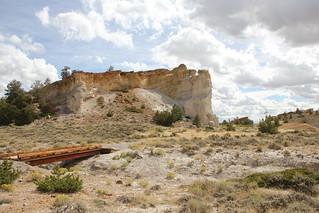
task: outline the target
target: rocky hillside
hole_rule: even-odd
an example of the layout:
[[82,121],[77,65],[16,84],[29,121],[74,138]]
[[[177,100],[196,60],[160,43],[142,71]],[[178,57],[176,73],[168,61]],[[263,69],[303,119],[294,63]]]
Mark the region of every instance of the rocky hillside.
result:
[[60,113],[86,113],[98,112],[100,107],[105,105],[106,108],[118,101],[117,99],[124,94],[132,94],[131,99],[122,99],[128,107],[136,107],[133,102],[137,100],[141,103],[141,107],[149,109],[153,111],[169,109],[175,104],[184,108],[186,114],[192,117],[199,116],[202,123],[217,125],[217,118],[213,115],[211,102],[212,96],[212,87],[210,73],[206,70],[188,70],[185,65],[181,65],[173,70],[161,69],[139,72],[110,71],[102,73],[75,72],[70,76],[60,81],[54,83],[44,88],[44,92],[46,99],[58,109]]
[[310,109],[302,110],[297,109],[297,111],[280,114],[277,117],[285,123],[299,123],[308,124],[315,127],[319,128],[319,110]]

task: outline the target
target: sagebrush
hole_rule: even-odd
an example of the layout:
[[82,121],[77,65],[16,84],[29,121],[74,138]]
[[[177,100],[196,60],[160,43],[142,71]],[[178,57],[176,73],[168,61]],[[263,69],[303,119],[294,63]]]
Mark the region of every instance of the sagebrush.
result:
[[83,185],[83,182],[80,178],[80,177],[73,174],[65,171],[58,168],[55,168],[51,174],[51,175],[47,176],[42,179],[38,181],[34,181],[37,186],[37,190],[41,191],[42,192],[49,192],[68,193],[72,193],[77,192],[81,190]]
[[11,161],[4,160],[0,166],[0,185],[6,184],[10,184],[14,182],[17,179],[21,172],[17,169],[14,169],[12,165],[13,165],[13,162]]

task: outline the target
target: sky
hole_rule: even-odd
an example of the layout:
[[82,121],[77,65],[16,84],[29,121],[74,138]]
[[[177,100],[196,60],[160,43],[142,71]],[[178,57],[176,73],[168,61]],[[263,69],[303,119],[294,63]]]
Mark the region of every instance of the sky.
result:
[[111,65],[116,69],[140,71],[158,68],[173,68],[182,63],[193,69],[209,69],[212,79],[213,111],[221,120],[244,116],[248,116],[255,120],[262,118],[265,114],[276,114],[284,112],[293,111],[297,108],[319,108],[319,0],[235,0],[94,0],[72,0],[67,1],[53,0],[1,0],[0,9],[0,94],[3,94],[8,82],[14,79],[21,81],[27,90],[35,80],[44,80],[49,77],[53,81],[60,79],[60,70],[66,65],[76,70],[103,72]]

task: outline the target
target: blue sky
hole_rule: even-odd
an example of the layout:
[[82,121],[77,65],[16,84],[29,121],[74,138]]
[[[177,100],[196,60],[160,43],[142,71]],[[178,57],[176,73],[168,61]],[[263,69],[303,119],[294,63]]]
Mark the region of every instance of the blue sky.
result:
[[119,1],[103,0],[76,0],[72,1],[44,0],[2,0],[0,9],[0,94],[11,79],[21,80],[26,88],[35,80],[43,80],[48,77],[56,81],[59,77],[59,71],[65,64],[74,69],[99,72],[105,70],[112,64],[116,69],[131,70],[144,70],[162,67],[173,68],[184,62],[189,68],[202,69],[209,69],[213,80],[213,110],[222,120],[238,116],[250,116],[257,121],[265,112],[274,114],[299,108],[319,108],[319,31],[318,27],[319,21],[319,2],[314,0],[301,1],[293,0],[284,0],[279,2],[274,0],[263,1],[239,0],[235,2],[220,0],[156,0],[152,1],[142,0],[123,0]]

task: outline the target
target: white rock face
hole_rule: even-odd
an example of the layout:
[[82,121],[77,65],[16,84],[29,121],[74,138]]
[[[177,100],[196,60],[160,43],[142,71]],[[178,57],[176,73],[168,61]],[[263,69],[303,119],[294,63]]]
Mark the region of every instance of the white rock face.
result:
[[106,95],[114,92],[131,90],[140,98],[144,100],[154,111],[170,109],[173,104],[177,104],[184,108],[186,114],[192,117],[199,116],[202,123],[218,125],[218,121],[216,117],[212,112],[212,87],[210,73],[206,70],[188,70],[184,64],[172,70],[162,69],[140,72],[126,72],[116,71],[101,73],[76,72],[66,79],[54,83],[45,88],[45,93],[48,100],[54,105],[59,107],[62,112],[67,113],[78,113],[84,111],[83,102],[97,95]]

